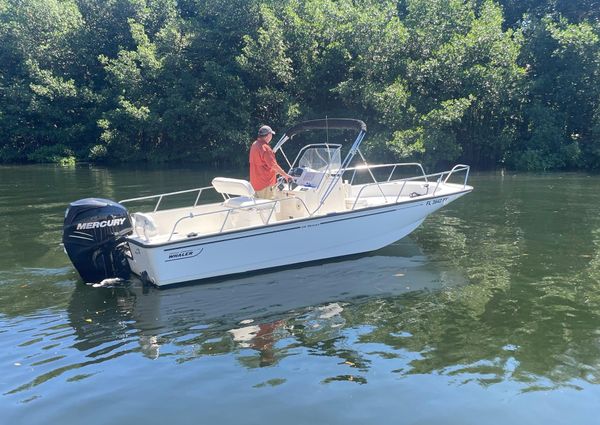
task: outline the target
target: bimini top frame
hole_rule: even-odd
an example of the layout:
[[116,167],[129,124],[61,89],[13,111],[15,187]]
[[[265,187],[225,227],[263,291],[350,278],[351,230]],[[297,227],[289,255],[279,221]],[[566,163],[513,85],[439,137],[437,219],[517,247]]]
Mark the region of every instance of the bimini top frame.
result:
[[[272,151],[277,152],[286,142],[290,140],[296,135],[303,132],[314,130],[354,130],[358,132],[357,141],[362,133],[363,138],[366,131],[366,125],[362,120],[343,118],[333,118],[331,119],[321,119],[302,122],[293,126],[285,131],[281,138],[274,147]],[[362,141],[362,136],[359,140]]]

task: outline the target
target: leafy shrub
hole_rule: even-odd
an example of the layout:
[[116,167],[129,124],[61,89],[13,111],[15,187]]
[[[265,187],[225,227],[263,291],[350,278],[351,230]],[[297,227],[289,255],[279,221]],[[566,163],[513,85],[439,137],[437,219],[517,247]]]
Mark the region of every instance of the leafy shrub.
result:
[[26,156],[28,161],[39,163],[54,163],[62,165],[71,165],[75,163],[76,159],[72,150],[63,145],[59,144],[58,145],[48,146],[42,146]]
[[101,161],[106,159],[107,155],[107,151],[106,146],[100,144],[96,144],[90,148],[89,154],[88,156],[91,161]]

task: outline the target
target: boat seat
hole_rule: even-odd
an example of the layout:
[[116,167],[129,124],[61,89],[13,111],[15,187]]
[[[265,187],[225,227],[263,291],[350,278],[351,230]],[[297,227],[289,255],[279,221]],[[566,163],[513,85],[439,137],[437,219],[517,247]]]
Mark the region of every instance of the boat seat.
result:
[[137,212],[137,213],[132,214],[131,218],[132,218],[134,230],[138,237],[143,237],[147,241],[154,236],[158,235],[158,228],[153,218],[146,214]]
[[[255,197],[256,192],[254,190],[251,184],[245,180],[221,177],[217,177],[212,180],[212,184],[216,191],[227,196],[232,195],[238,195],[234,197],[229,197],[223,202],[223,206],[230,208],[241,208],[272,209],[274,201],[266,199],[260,199]],[[279,205],[276,205],[276,212],[279,208]]]
[[255,198],[255,191],[251,184],[247,180],[229,178],[221,177],[217,177],[212,180],[212,184],[216,191],[221,194],[240,196],[243,196],[251,198]]
[[223,205],[230,208],[247,208],[254,207],[258,209],[272,208],[274,201],[266,199],[259,199],[251,197],[241,196],[237,197],[233,197],[228,199],[223,202]]

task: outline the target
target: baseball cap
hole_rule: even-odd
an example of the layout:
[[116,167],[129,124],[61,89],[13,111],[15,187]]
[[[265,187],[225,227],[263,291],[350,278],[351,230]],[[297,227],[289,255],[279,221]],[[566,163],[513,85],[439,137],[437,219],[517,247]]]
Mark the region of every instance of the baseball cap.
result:
[[258,132],[258,136],[265,136],[268,134],[273,134],[274,136],[275,132],[269,126],[265,125],[261,127],[260,128]]

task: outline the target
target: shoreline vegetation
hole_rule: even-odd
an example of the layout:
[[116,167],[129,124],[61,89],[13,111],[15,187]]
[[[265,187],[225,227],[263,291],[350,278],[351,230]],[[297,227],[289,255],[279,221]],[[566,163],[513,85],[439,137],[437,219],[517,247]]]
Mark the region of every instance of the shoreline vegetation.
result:
[[383,160],[417,160],[431,166],[461,161],[481,169],[502,167],[521,170],[600,170],[600,0],[67,0],[0,0],[0,164],[50,162],[73,166],[77,161],[106,164],[187,162],[244,164],[256,130],[262,124],[270,124],[279,134],[295,122],[327,116],[361,118],[370,130],[363,147],[372,157]]

